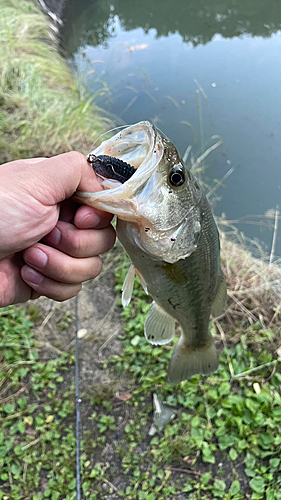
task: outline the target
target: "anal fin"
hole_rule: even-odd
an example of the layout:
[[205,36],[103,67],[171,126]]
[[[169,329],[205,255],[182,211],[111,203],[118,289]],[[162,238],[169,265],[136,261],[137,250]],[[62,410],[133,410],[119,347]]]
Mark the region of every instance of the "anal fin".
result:
[[168,314],[155,302],[153,302],[151,308],[148,313],[145,323],[144,330],[146,339],[152,344],[158,345],[162,345],[166,344],[171,341],[174,335],[175,331],[175,320]]
[[206,339],[205,343],[201,348],[194,349],[192,345],[188,345],[184,336],[182,335],[177,345],[176,346],[171,359],[168,371],[168,377],[171,384],[177,384],[184,380],[186,380],[196,374],[210,374],[217,370],[218,366],[218,356],[211,333]]

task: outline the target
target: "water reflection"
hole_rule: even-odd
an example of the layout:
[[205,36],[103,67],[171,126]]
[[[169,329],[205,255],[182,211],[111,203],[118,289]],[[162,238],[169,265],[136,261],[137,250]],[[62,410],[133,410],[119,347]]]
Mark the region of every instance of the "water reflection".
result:
[[[129,124],[146,119],[161,127],[183,155],[189,144],[194,152],[200,151],[204,142],[214,134],[221,136],[225,145],[208,156],[206,178],[211,187],[233,167],[234,171],[224,184],[214,192],[220,199],[215,206],[217,214],[225,213],[228,220],[240,220],[239,228],[249,237],[265,241],[269,250],[272,241],[273,219],[262,218],[262,225],[257,225],[257,217],[244,218],[248,214],[264,214],[281,204],[280,136],[281,132],[281,37],[280,0],[227,0],[223,2],[207,0],[110,0],[83,0],[70,0],[65,13],[65,24],[62,31],[62,44],[76,69],[84,74],[92,94],[103,88],[99,104]],[[208,100],[199,91],[201,100],[200,110],[197,99],[198,85],[205,90]],[[277,253],[281,255],[281,242],[280,229],[277,244]]]
[[70,0],[67,5],[64,17],[66,21],[62,33],[68,54],[74,54],[81,45],[89,45],[96,46],[105,44],[109,39],[115,35],[114,17],[117,13],[123,30],[130,31],[141,27],[146,34],[151,29],[155,30],[157,37],[166,36],[177,33],[181,36],[184,42],[190,42],[194,45],[205,44],[211,40],[215,34],[220,34],[225,38],[230,38],[244,34],[267,37],[281,28],[279,0],[229,0],[222,2],[215,0],[136,0],[132,1],[124,0],[84,0],[82,5],[80,0]]

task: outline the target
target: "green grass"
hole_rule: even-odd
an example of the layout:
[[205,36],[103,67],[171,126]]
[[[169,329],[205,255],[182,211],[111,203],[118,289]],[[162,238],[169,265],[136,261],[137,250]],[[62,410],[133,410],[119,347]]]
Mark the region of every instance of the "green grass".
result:
[[87,152],[99,135],[111,126],[112,122],[93,102],[93,98],[87,94],[82,84],[76,83],[64,58],[59,55],[53,33],[49,26],[48,22],[35,3],[23,0],[0,0],[0,161],[3,162],[29,156],[50,156],[73,149]]
[[[114,368],[116,384],[126,395],[126,400],[118,400],[114,385],[89,387],[82,396],[82,483],[85,498],[92,500],[105,500],[111,492],[114,498],[125,498],[129,500],[164,500],[176,498],[194,500],[236,500],[240,499],[281,500],[281,376],[275,350],[271,348],[279,332],[240,326],[239,343],[231,341],[231,335],[226,330],[228,346],[221,355],[219,371],[211,377],[196,376],[174,388],[167,383],[167,368],[176,339],[169,346],[155,347],[148,344],[143,335],[143,327],[150,300],[137,283],[131,304],[123,310],[124,332],[120,339],[123,345],[121,353],[100,364]],[[31,316],[38,320],[38,311],[10,307],[0,310],[0,422],[0,500],[45,499],[58,500],[75,498],[75,424],[73,380],[73,353],[66,353],[49,360],[34,336]],[[151,438],[148,433],[153,420],[152,396],[154,392],[177,410],[177,417]],[[128,262],[121,261],[116,272],[116,293],[120,291]],[[254,342],[258,332],[261,342]],[[235,374],[230,375],[230,363]]]
[[[28,314],[23,310],[11,306],[0,310],[0,420],[1,424],[0,435],[0,500],[30,498],[34,500],[43,498],[41,491],[45,491],[45,496],[57,500],[65,484],[70,492],[75,486],[75,440],[72,427],[65,423],[65,419],[74,412],[73,386],[58,397],[59,388],[63,380],[63,373],[72,364],[73,356],[66,353],[56,359],[44,361],[39,358],[38,347],[31,328],[32,323]],[[46,495],[49,489],[51,495]]]

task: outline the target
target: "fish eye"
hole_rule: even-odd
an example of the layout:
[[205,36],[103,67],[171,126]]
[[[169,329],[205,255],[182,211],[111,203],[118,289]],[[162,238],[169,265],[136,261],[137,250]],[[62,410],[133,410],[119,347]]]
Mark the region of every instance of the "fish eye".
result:
[[172,169],[169,174],[169,182],[171,186],[179,187],[180,186],[184,184],[185,180],[185,173],[181,165],[175,165]]

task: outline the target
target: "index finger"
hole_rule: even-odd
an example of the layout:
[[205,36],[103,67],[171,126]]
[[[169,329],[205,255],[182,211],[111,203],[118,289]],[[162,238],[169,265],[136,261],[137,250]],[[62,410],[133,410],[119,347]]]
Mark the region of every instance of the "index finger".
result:
[[[28,161],[22,161],[25,165],[25,170],[22,174],[24,186],[28,177],[29,180],[29,187],[34,197],[38,199],[41,203],[48,205],[53,205],[59,203],[73,195],[76,190],[89,190],[95,192],[102,189],[92,168],[83,154],[75,151],[44,159],[39,159]],[[12,162],[8,168],[12,168],[14,162]],[[20,168],[17,167],[20,173]]]
[[87,229],[94,228],[99,229],[107,227],[112,219],[113,215],[109,213],[101,211],[98,209],[84,205],[83,205],[77,209],[74,219],[74,223],[77,228],[82,229]]

